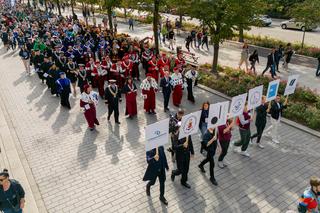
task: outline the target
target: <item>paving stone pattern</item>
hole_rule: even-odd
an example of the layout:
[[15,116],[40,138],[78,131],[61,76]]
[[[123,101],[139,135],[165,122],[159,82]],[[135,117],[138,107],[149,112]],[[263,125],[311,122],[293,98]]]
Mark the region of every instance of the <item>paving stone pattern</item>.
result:
[[[142,179],[146,166],[144,140],[144,126],[168,117],[162,110],[162,93],[157,94],[157,116],[144,114],[142,99],[138,98],[138,119],[128,120],[124,118],[124,103],[120,104],[120,126],[114,125],[114,121],[107,122],[106,117],[107,107],[103,102],[99,103],[97,112],[101,125],[93,132],[88,131],[84,117],[79,108],[79,95],[75,98],[71,97],[72,110],[68,111],[60,107],[59,98],[52,96],[36,75],[26,76],[17,52],[13,53],[4,53],[3,47],[0,51],[0,60],[1,64],[0,73],[0,95],[9,113],[17,135],[39,188],[39,189],[49,213],[79,212],[83,213],[108,212],[231,212],[283,212],[289,209],[295,209],[298,197],[306,186],[311,175],[320,175],[320,140],[295,128],[282,124],[281,129],[281,145],[273,145],[267,137],[261,141],[267,146],[263,151],[255,146],[249,146],[251,159],[240,156],[230,151],[226,158],[230,164],[228,168],[224,169],[215,168],[216,177],[219,187],[212,186],[208,178],[209,172],[208,164],[206,167],[207,173],[203,174],[198,170],[197,165],[203,157],[199,152],[200,141],[198,135],[193,136],[196,154],[190,165],[189,182],[192,188],[187,190],[181,186],[178,178],[172,183],[167,172],[166,191],[165,195],[170,204],[167,208],[159,203],[159,187],[157,183],[152,189],[152,197],[148,199],[145,193],[145,183]],[[200,109],[202,101],[218,102],[224,99],[199,89],[195,89],[197,104],[191,104],[185,100],[186,92],[183,98],[183,106],[188,113]],[[234,129],[234,140],[239,138],[238,130]],[[170,172],[174,167],[170,161]],[[167,154],[169,160],[171,155]]]

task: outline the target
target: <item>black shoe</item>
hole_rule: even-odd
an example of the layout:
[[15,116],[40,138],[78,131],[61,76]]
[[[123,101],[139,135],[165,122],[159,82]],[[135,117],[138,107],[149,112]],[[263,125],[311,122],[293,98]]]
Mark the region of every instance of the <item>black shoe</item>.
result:
[[164,109],[170,111],[170,109],[168,108]]
[[122,124],[118,121],[114,122],[119,125]]
[[110,121],[110,116],[109,117],[108,115],[107,120]]
[[198,167],[199,167],[201,172],[204,173],[205,173],[205,170],[203,166],[202,165],[198,165]]
[[160,200],[164,205],[168,205],[168,201],[164,198],[166,197],[160,197]]
[[186,183],[181,183],[181,185],[185,187],[190,189],[191,187],[188,183],[184,182]]
[[147,185],[146,188],[146,195],[149,196],[150,196],[150,186]]
[[215,178],[210,178],[211,183],[216,186],[218,185],[217,180],[216,182]]
[[171,174],[171,180],[174,181],[175,180],[175,176],[173,172]]

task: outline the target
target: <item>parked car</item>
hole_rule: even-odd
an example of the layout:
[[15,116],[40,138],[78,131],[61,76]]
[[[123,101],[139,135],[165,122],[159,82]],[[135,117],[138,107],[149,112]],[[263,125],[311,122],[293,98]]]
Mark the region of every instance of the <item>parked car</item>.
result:
[[261,26],[270,26],[272,23],[272,19],[267,15],[260,15],[258,18],[259,22],[263,25]]
[[304,23],[296,21],[295,19],[291,19],[286,21],[281,22],[280,27],[283,29],[296,29],[304,31],[304,30],[309,31],[313,30],[317,28],[317,25],[315,24],[311,26],[310,25],[307,29],[304,24]]

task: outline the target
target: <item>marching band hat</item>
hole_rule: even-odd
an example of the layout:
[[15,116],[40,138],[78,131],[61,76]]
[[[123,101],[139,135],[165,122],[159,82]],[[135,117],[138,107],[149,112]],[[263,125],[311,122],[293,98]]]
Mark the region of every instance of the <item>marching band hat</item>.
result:
[[65,72],[60,72],[59,75],[65,75]]

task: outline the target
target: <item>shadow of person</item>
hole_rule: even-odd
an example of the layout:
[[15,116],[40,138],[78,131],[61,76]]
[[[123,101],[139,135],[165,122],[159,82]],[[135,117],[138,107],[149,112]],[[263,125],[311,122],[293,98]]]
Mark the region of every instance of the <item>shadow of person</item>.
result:
[[42,116],[45,120],[49,120],[51,116],[55,113],[60,104],[58,99],[53,97],[52,96],[51,100],[47,100],[50,98],[47,96],[52,94],[46,93],[45,94],[41,96],[40,100],[36,103],[37,108],[41,109],[44,105],[45,107],[45,108],[42,114],[38,116],[40,117],[38,118],[42,118]]
[[140,129],[138,119],[139,118],[135,117],[132,119],[126,119],[127,127],[127,132],[125,136],[127,143],[128,141],[130,145],[133,149],[137,149],[141,147],[141,145],[139,142],[139,140],[142,136],[142,134],[140,134]]
[[59,133],[61,128],[65,126],[66,125],[69,118],[70,114],[69,110],[64,107],[60,105],[60,111],[57,117],[56,118],[55,122],[53,123],[51,127],[52,127],[52,128],[55,133]]
[[79,146],[77,155],[78,161],[82,170],[87,169],[89,162],[95,159],[96,155],[97,145],[93,143],[96,139],[99,132],[95,130],[96,131],[91,131],[88,129],[86,129],[83,137],[82,142]]
[[111,162],[113,164],[117,164],[119,161],[118,154],[122,149],[123,142],[124,140],[123,135],[120,136],[120,126],[116,124],[115,124],[114,128],[111,123],[112,122],[108,122],[108,139],[105,144],[105,148],[107,156],[108,155],[112,155]]

